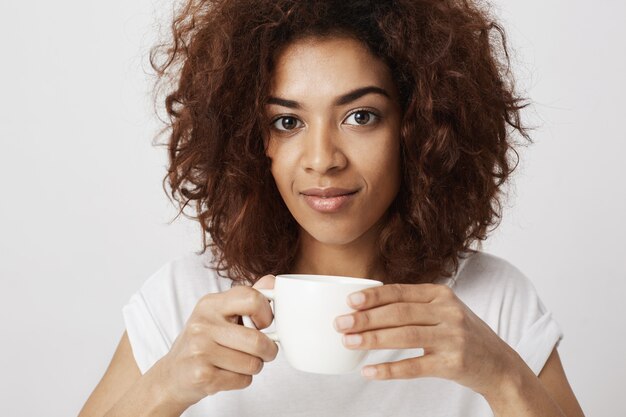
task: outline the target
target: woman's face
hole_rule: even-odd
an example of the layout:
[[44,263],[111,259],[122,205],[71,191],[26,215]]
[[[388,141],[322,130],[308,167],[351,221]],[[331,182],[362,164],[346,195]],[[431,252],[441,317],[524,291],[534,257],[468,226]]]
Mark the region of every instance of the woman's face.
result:
[[[283,49],[277,59],[266,110],[271,122],[267,154],[271,159],[271,171],[281,195],[291,213],[303,230],[319,242],[331,245],[344,245],[359,239],[381,219],[398,192],[400,181],[400,152],[399,135],[401,111],[397,92],[388,66],[370,53],[366,46],[353,39],[340,37],[328,39],[309,38],[292,43]],[[326,200],[303,195],[307,189],[336,187],[357,191],[352,196]],[[334,202],[342,200],[342,204],[337,208]]]

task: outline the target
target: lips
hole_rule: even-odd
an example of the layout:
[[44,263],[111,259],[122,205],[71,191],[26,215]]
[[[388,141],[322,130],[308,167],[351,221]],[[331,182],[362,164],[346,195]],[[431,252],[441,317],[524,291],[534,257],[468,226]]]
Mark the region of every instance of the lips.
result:
[[337,213],[345,209],[350,206],[352,201],[356,198],[355,195],[359,190],[353,190],[342,188],[329,188],[325,189],[312,189],[306,190],[301,193],[307,205],[316,211],[322,213]]
[[308,196],[313,196],[323,198],[327,198],[348,195],[356,193],[359,189],[352,189],[336,187],[331,187],[327,188],[312,188],[305,190],[301,191],[301,194]]

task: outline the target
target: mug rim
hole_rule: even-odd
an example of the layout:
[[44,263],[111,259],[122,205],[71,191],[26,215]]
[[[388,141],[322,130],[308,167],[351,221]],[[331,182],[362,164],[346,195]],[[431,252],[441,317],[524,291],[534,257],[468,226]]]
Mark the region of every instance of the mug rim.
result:
[[363,284],[376,285],[383,285],[383,282],[376,280],[366,278],[343,276],[329,275],[307,274],[279,274],[274,277],[278,280],[280,276],[288,280],[296,280],[310,282],[328,283],[337,284],[344,284],[349,285],[358,284],[365,285]]

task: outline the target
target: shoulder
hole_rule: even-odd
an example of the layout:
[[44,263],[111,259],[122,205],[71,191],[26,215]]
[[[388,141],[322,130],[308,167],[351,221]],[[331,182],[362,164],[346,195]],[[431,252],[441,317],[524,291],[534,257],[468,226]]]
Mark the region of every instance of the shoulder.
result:
[[497,334],[511,345],[515,346],[531,328],[539,323],[552,321],[551,314],[542,301],[532,281],[516,266],[503,258],[484,252],[477,252],[468,257],[461,266],[452,286],[455,293],[469,308],[491,327]]
[[482,251],[468,254],[462,259],[452,285],[456,293],[466,297],[473,297],[490,298],[511,296],[527,298],[535,293],[535,289],[530,279],[516,266],[504,258]]
[[212,255],[208,251],[201,254],[194,252],[188,253],[173,259],[165,263],[151,275],[145,281],[140,290],[145,296],[163,294],[176,294],[188,298],[194,298],[194,294],[201,296],[207,293],[219,292],[228,290],[231,286],[232,280],[218,276],[215,270]]
[[208,251],[202,254],[192,252],[173,259],[164,264],[146,280],[139,290],[138,293],[147,305],[157,311],[152,314],[156,317],[161,316],[162,321],[171,319],[176,321],[171,325],[176,329],[181,327],[191,313],[197,302],[201,297],[209,293],[216,293],[226,291],[232,287],[232,280],[218,276],[214,266],[212,255]]

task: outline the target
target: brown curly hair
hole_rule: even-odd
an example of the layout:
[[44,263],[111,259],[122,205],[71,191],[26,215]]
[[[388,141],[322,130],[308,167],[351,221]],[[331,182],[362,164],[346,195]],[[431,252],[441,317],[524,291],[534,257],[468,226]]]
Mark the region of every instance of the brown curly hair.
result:
[[[532,142],[520,119],[520,110],[529,104],[515,93],[504,30],[492,17],[488,4],[467,0],[212,0],[186,0],[174,14],[171,37],[150,49],[150,62],[157,75],[157,94],[161,83],[169,88],[164,98],[169,120],[157,137],[171,129],[168,136],[169,168],[162,187],[169,183],[171,197],[178,202],[180,214],[201,222],[204,252],[210,247],[218,274],[223,271],[237,283],[252,283],[265,274],[289,273],[294,264],[299,241],[298,226],[278,192],[265,151],[269,125],[264,108],[277,51],[294,40],[310,36],[350,35],[363,42],[373,54],[388,64],[401,95],[401,187],[387,214],[387,220],[378,240],[379,256],[391,283],[423,283],[456,273],[462,254],[476,252],[470,245],[486,239],[489,226],[500,224],[502,186],[517,165],[511,166],[509,150],[520,160],[514,146],[514,134]],[[192,216],[183,212],[192,201],[196,211]]]

